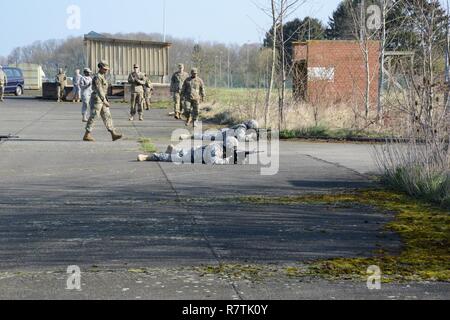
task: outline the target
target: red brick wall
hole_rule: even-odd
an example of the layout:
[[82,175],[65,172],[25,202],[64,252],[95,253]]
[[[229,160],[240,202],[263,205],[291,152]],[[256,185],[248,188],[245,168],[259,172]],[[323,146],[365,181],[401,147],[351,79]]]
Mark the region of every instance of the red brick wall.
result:
[[[334,70],[334,80],[308,79],[307,90],[307,96],[310,102],[314,103],[323,102],[344,102],[353,101],[361,104],[364,100],[366,84],[365,76],[365,62],[363,53],[359,42],[355,41],[312,41],[305,43],[299,43],[294,45],[294,60],[304,60],[307,56],[308,72],[310,76],[315,73],[310,71],[316,68],[325,68],[328,70]],[[371,102],[375,103],[378,92],[379,66],[379,53],[380,51],[379,42],[372,40],[369,44],[369,66],[371,83],[370,88]]]

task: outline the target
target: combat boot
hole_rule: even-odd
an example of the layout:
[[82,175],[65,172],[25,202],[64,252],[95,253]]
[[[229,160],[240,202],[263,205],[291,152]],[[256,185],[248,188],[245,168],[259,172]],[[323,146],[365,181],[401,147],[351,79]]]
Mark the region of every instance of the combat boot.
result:
[[144,116],[141,114],[139,117],[139,121],[144,121]]
[[186,126],[190,126],[192,124],[192,120],[191,116],[189,116],[186,122]]
[[95,141],[90,132],[86,131],[86,132],[83,138],[83,141],[89,142],[93,142]]
[[123,135],[122,137],[122,134],[117,133],[113,130],[111,131],[110,132],[112,137],[112,141],[116,141],[122,139]]
[[179,120],[180,118],[181,120],[181,116],[180,112],[176,112],[175,115],[175,119]]
[[129,121],[134,121],[134,116],[130,116],[129,119]]

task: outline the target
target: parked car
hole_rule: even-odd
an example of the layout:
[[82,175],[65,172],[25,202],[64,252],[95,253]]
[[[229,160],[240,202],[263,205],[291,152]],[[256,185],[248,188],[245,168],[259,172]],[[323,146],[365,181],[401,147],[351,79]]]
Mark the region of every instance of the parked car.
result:
[[7,83],[5,87],[5,93],[12,93],[16,95],[16,96],[20,96],[23,94],[24,88],[24,83],[25,83],[23,74],[21,69],[12,67],[3,67],[3,70],[7,77]]

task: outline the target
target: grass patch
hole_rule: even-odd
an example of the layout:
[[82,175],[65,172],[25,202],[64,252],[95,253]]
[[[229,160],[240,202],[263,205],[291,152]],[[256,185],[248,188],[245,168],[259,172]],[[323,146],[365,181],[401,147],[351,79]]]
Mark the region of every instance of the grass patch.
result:
[[171,100],[162,100],[160,101],[156,101],[151,103],[150,108],[153,109],[167,109],[173,107],[172,102]]
[[315,126],[296,130],[284,130],[280,132],[280,138],[283,139],[309,138],[324,139],[335,139],[342,140],[366,138],[377,138],[379,139],[386,138],[386,135],[358,130],[350,129],[330,129],[324,126]]
[[141,150],[145,153],[153,153],[157,152],[157,149],[155,145],[153,144],[151,139],[147,138],[141,138],[137,141],[141,144]]
[[403,242],[402,252],[398,255],[391,255],[382,250],[375,252],[373,258],[335,259],[315,262],[310,265],[308,275],[318,275],[330,278],[347,278],[367,279],[367,268],[372,265],[376,265],[380,267],[383,273],[384,281],[403,280],[414,280],[443,281],[450,282],[450,215],[449,211],[399,193],[377,190],[370,190],[348,194],[326,195],[311,195],[294,197],[244,197],[239,199],[243,202],[257,204],[275,204],[288,205],[311,204],[340,205],[347,206],[353,204],[368,205],[386,211],[395,213],[395,219],[385,227],[399,234]]

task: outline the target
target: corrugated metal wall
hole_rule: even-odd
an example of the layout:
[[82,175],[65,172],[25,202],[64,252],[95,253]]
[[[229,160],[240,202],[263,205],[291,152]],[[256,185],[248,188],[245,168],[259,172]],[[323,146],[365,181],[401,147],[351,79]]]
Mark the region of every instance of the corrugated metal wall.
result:
[[126,81],[135,63],[140,64],[141,71],[154,78],[157,77],[162,82],[164,77],[167,77],[169,73],[169,52],[170,44],[146,41],[138,41],[114,39],[109,38],[99,39],[91,39],[85,36],[85,54],[87,65],[93,70],[97,70],[97,65],[100,60],[105,60],[109,62],[111,68],[110,72],[113,82]]

